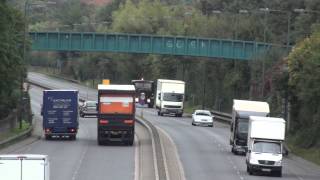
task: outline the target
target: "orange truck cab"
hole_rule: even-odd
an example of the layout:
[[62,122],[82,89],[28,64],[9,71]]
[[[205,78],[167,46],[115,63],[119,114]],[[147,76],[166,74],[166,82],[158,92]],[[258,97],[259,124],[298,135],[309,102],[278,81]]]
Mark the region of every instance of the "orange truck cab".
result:
[[134,139],[135,112],[135,87],[132,85],[109,85],[100,84],[98,87],[98,132],[97,136],[99,145],[106,144],[112,142],[123,142],[128,145],[133,145]]

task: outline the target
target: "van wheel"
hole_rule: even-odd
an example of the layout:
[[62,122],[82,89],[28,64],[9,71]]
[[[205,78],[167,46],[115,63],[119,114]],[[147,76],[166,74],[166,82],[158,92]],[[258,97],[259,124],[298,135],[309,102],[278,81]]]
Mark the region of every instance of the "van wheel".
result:
[[282,171],[280,169],[279,171],[275,171],[274,174],[276,177],[282,177]]
[[250,170],[249,166],[247,166],[247,171],[249,175],[252,175],[253,174],[251,168]]
[[160,116],[160,112],[159,111],[157,112],[158,116]]

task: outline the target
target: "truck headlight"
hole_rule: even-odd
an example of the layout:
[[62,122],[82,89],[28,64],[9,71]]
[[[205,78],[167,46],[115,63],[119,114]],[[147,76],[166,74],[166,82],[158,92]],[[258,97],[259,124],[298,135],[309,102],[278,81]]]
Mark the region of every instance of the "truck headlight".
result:
[[282,160],[277,161],[275,162],[275,166],[281,166],[282,164]]
[[139,102],[139,98],[135,98],[135,102],[138,103]]
[[148,97],[147,102],[150,103],[150,99]]

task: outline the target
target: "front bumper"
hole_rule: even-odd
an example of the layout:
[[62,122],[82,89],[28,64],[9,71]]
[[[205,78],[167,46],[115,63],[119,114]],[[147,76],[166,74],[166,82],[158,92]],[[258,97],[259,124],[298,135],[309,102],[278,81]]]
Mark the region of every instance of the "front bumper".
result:
[[213,122],[198,122],[194,121],[193,124],[197,125],[201,125],[202,127],[202,125],[205,126],[213,126]]
[[273,166],[267,165],[253,164],[249,164],[250,168],[255,171],[282,171],[282,166]]
[[167,108],[162,108],[161,111],[161,113],[165,113],[169,114],[173,113],[174,114],[182,114],[183,113],[183,109],[179,109]]

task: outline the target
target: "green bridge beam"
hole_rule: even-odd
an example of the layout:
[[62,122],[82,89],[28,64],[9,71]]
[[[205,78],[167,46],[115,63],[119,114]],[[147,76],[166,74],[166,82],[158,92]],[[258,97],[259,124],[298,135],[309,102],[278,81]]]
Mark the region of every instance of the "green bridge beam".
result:
[[189,37],[162,36],[154,35],[132,34],[113,34],[91,33],[87,32],[83,33],[71,32],[30,32],[29,34],[32,40],[32,50],[39,51],[80,51],[103,52],[137,53],[144,53],[170,55],[192,56],[218,58],[244,60],[251,60],[255,56],[261,55],[261,53],[265,53],[272,48],[285,48],[279,45],[249,41],[230,40]]

